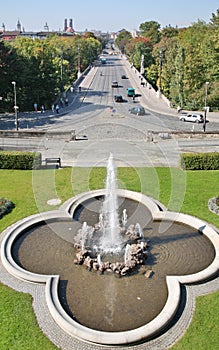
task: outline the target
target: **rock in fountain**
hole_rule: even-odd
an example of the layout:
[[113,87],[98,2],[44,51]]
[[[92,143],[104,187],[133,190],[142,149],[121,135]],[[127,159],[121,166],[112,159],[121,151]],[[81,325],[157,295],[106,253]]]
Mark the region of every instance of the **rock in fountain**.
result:
[[[139,223],[129,226],[126,231],[127,217],[126,209],[123,210],[121,221],[121,226],[119,225],[118,208],[116,170],[113,161],[112,153],[110,155],[107,167],[106,192],[100,214],[99,215],[99,222],[93,227],[88,226],[86,222],[84,222],[75,239],[75,247],[79,250],[76,254],[75,264],[85,265],[90,270],[98,270],[101,272],[113,272],[123,276],[129,273],[135,269],[140,265],[144,264],[147,257],[147,251],[148,243],[145,241],[142,229]],[[101,257],[104,255],[112,255],[116,256],[120,254],[124,255],[124,261],[114,263],[102,261]]]

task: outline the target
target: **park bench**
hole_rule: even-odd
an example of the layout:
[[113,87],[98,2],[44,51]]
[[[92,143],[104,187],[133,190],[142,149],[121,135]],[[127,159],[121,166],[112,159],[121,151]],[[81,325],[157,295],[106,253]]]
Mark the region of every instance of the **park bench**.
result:
[[45,164],[47,168],[48,164],[56,164],[57,169],[59,167],[61,167],[61,158],[59,157],[55,158],[45,158]]

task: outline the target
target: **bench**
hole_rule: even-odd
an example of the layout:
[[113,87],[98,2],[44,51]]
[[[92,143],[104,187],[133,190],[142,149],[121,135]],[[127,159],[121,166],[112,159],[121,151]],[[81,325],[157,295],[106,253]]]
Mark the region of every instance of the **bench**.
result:
[[57,158],[45,158],[45,162],[46,168],[48,164],[56,164],[57,169],[59,167],[61,167],[61,158],[59,157]]

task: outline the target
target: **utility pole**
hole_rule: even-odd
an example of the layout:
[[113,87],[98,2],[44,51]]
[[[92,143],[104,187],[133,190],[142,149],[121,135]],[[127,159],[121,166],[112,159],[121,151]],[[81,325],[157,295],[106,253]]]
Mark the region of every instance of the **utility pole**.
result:
[[62,93],[64,89],[63,78],[63,50],[61,46],[60,51],[61,51],[60,64],[60,72],[61,86],[61,91]]
[[204,114],[204,118],[203,129],[205,133],[206,130],[206,125],[207,109],[208,109],[207,104],[208,92],[208,88],[209,82],[206,82],[205,85],[205,99]]
[[159,54],[159,79],[158,94],[158,98],[162,97],[161,96],[162,83],[161,85],[162,78],[162,63],[163,53],[162,49],[160,49]]
[[78,45],[78,77],[79,79],[81,75],[80,66],[80,48]]

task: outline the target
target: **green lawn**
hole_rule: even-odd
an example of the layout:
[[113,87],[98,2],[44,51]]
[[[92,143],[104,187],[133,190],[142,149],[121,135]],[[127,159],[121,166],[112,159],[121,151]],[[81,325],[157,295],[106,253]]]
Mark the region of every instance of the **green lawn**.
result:
[[[56,207],[52,207],[47,204],[48,199],[59,197],[63,202],[77,193],[104,187],[106,168],[64,168],[59,170],[40,170],[34,171],[0,170],[0,196],[9,198],[15,205],[14,210],[0,220],[0,232],[13,223],[22,218],[40,211],[52,210]],[[208,210],[207,204],[209,198],[219,195],[219,171],[184,171],[173,168],[117,168],[119,187],[135,191],[139,191],[159,200],[170,210],[184,212],[198,217],[219,227],[219,217]],[[32,301],[30,295],[16,292],[0,283],[0,330],[1,334],[0,341],[0,349],[5,350],[13,349],[32,350],[57,349],[42,333],[37,324],[32,308]],[[219,333],[217,327],[219,323],[219,291],[210,295],[198,298],[196,312],[191,325],[183,338],[171,349],[178,350],[184,349],[189,350],[218,349]]]

